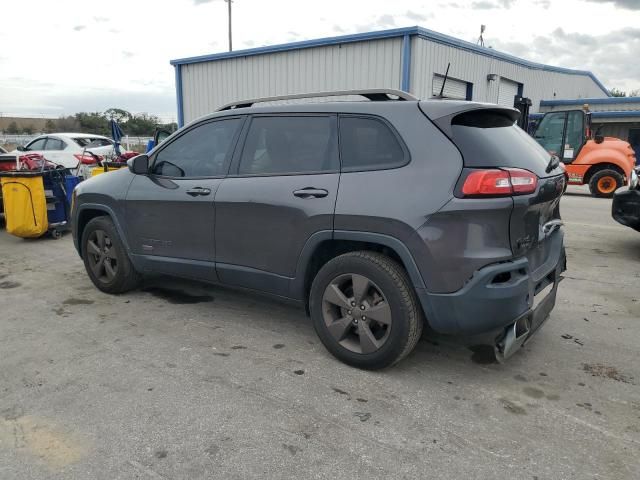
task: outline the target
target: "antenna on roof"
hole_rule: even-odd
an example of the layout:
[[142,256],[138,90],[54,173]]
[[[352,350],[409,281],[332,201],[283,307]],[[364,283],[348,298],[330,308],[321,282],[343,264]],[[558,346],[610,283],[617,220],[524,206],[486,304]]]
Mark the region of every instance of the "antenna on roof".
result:
[[480,35],[478,39],[477,44],[483,47],[485,46],[483,37],[483,33],[484,33],[486,29],[486,24],[485,26],[484,24],[480,26]]
[[445,85],[448,78],[448,74],[450,66],[450,61],[447,66],[447,68],[443,80],[440,92],[437,98],[441,98],[440,99],[444,98],[443,94],[444,92]]

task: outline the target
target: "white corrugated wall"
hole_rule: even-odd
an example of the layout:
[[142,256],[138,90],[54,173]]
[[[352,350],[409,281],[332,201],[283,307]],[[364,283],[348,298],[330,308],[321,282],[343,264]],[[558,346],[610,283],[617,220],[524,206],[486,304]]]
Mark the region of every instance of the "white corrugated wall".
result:
[[[499,86],[501,77],[523,85],[523,95],[532,99],[531,113],[537,112],[540,100],[558,98],[605,97],[604,93],[590,77],[583,75],[577,75],[534,69],[513,63],[419,37],[412,36],[410,91],[423,99],[431,98],[433,74],[444,75],[448,63],[450,63],[449,76],[472,83],[473,87],[473,100],[494,103],[498,102]],[[495,80],[487,80],[488,74],[496,74]]]
[[[181,65],[184,123],[214,111],[222,105],[237,100],[293,93],[366,88],[401,88],[403,37],[395,37],[247,56]],[[496,103],[499,98],[499,86],[502,78],[523,85],[523,95],[532,99],[531,113],[538,112],[540,100],[591,97],[605,97],[604,93],[592,79],[586,76],[535,69],[413,35],[411,41],[410,92],[423,99],[432,98],[434,76],[443,76],[450,61],[449,77],[472,84],[472,100]],[[488,80],[489,74],[495,74],[495,80]]]
[[212,112],[224,104],[237,100],[305,92],[385,87],[399,89],[400,82],[402,38],[387,39],[328,46],[182,65],[182,80],[184,119],[185,123]]

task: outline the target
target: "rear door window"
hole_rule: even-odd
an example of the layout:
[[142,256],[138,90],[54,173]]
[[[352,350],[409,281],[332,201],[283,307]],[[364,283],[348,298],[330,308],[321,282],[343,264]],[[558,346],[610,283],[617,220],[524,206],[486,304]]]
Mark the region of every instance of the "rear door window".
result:
[[247,134],[238,170],[239,175],[274,175],[320,173],[338,171],[338,158],[336,149],[335,117],[326,115],[319,116],[274,116],[254,117]]
[[59,151],[63,150],[67,146],[66,145],[62,140],[55,138],[53,138],[49,137],[46,142],[45,148],[43,148],[47,151]]
[[404,165],[408,162],[408,154],[403,147],[397,136],[385,122],[377,118],[353,116],[340,116],[339,124],[340,136],[340,152],[342,171],[352,171],[371,170],[395,168]]
[[43,151],[45,146],[46,138],[40,138],[35,140],[27,145],[28,150],[35,151]]
[[243,119],[239,118],[232,118],[205,123],[194,127],[170,142],[156,154],[152,170],[152,174],[171,177],[215,177],[225,175],[238,129]]

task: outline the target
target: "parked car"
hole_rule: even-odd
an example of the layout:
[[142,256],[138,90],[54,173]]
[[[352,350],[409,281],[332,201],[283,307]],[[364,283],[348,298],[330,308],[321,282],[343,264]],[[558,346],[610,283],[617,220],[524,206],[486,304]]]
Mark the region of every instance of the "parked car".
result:
[[6,148],[5,150],[1,145],[0,148],[0,154],[6,154],[7,152]]
[[[26,151],[41,154],[49,161],[74,170],[80,165],[95,165],[97,161],[96,156],[112,155],[114,151],[114,141],[106,137],[98,135],[77,133],[58,133],[38,136],[24,147],[20,147],[11,153],[17,153]],[[80,168],[79,175],[89,177],[86,169]]]
[[136,288],[142,274],[154,272],[255,290],[296,301],[308,310],[321,341],[332,354],[350,365],[373,370],[391,365],[411,352],[421,335],[424,321],[436,332],[455,335],[484,334],[501,360],[513,354],[546,320],[555,303],[558,284],[565,262],[559,204],[566,180],[557,160],[514,124],[519,113],[513,108],[461,101],[420,101],[403,92],[377,90],[334,94],[361,94],[371,101],[252,106],[258,101],[243,101],[194,122],[171,135],[148,154],[129,159],[128,168],[84,182],[76,188],[73,212],[74,242],[93,284],[104,292],[117,294]]
[[[613,197],[612,206],[612,215],[615,220],[621,224],[634,229],[640,232],[640,188],[637,171],[632,174],[631,184],[628,189],[618,190]],[[639,166],[636,170],[640,170]]]

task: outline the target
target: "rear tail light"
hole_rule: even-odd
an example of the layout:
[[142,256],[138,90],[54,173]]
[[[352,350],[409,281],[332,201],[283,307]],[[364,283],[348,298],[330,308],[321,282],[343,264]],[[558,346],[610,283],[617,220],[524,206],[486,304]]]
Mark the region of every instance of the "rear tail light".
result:
[[466,178],[462,186],[462,194],[466,197],[489,196],[503,196],[530,194],[536,191],[538,178],[536,175],[529,171],[523,169],[509,168],[503,169],[491,169],[473,170]]
[[74,154],[74,157],[81,163],[87,165],[91,165],[95,164],[99,161],[102,160],[102,157],[97,155],[95,157],[91,155],[87,154]]

